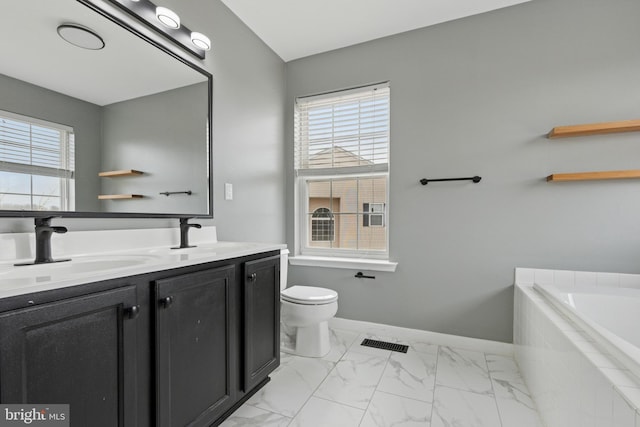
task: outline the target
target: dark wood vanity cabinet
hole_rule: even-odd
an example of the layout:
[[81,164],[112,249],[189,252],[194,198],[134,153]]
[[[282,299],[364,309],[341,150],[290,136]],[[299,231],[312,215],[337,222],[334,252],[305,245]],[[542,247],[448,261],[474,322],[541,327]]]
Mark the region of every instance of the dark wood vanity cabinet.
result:
[[0,403],[70,404],[71,427],[97,426],[112,427],[155,426],[168,427],[217,425],[268,380],[268,375],[279,365],[279,286],[280,264],[279,250],[238,258],[32,294],[0,300]]
[[243,288],[244,294],[243,302],[244,308],[244,357],[243,390],[248,391],[265,379],[279,364],[280,358],[279,343],[280,295],[280,256],[272,257],[246,262]]
[[8,312],[0,315],[0,403],[56,404],[70,404],[72,426],[136,426],[137,400],[138,391],[137,372],[136,318],[138,310],[135,286],[126,286]]
[[155,281],[156,307],[155,311],[156,365],[157,425],[161,427],[182,426],[208,426],[233,405],[233,386],[230,365],[232,355],[231,336],[234,332],[231,305],[235,267],[231,265]]

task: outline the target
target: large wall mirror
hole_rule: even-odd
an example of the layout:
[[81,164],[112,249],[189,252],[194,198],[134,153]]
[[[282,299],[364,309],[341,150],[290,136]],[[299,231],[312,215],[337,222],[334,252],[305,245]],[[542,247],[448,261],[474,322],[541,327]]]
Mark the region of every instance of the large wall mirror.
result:
[[[0,37],[0,216],[149,217],[211,217],[211,109],[212,77],[192,60],[158,44],[159,36],[152,38],[123,13],[115,15],[100,13],[79,0],[31,0],[13,2],[5,8]],[[58,34],[59,27],[66,24],[80,25],[92,30],[105,43],[102,49],[86,49],[71,44]]]

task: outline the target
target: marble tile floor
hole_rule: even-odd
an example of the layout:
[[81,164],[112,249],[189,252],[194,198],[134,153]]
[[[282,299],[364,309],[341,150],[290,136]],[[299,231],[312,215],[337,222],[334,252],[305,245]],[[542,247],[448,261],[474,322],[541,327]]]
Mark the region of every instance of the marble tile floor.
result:
[[338,329],[331,329],[332,351],[323,358],[305,358],[282,353],[280,366],[271,376],[271,381],[253,396],[229,418],[223,423],[222,427],[250,426],[269,427],[406,427],[415,426],[438,427],[543,427],[515,361],[511,357],[417,341],[403,340],[398,342],[411,346],[406,354],[360,346],[362,339],[367,338],[396,342],[393,338],[367,333]]

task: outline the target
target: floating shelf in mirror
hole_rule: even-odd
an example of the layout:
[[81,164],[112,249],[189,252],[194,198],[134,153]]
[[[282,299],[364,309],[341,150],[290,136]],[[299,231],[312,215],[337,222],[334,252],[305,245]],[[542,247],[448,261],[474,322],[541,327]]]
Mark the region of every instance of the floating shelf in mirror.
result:
[[133,194],[115,194],[111,195],[99,195],[98,198],[100,200],[112,200],[131,199],[139,199],[144,197],[143,195]]
[[128,169],[130,170],[126,170],[108,171],[100,172],[98,175],[101,177],[122,177],[133,176],[142,175],[144,172],[136,170]]
[[[0,139],[0,217],[36,217],[40,216],[142,218],[212,217],[212,170],[211,165],[212,77],[199,60],[181,49],[111,1],[99,0],[34,0],[13,2],[3,12],[3,24],[0,28],[0,117],[21,129],[37,128],[35,134],[45,134],[59,156],[46,158],[42,165],[14,159],[42,158],[45,153],[23,136],[30,134],[26,130],[12,140]],[[56,32],[57,23],[71,23],[90,29],[105,42],[104,50],[90,50],[79,48],[62,41]],[[169,186],[192,189],[194,196],[187,198],[148,197],[123,203],[101,203],[96,195],[126,195],[155,194]],[[31,194],[34,183],[51,190],[46,194]],[[136,168],[121,174],[113,166],[134,164]],[[5,148],[18,147],[21,156],[9,156]],[[140,170],[145,172],[137,179],[116,178],[136,175]],[[29,31],[24,30],[24,22],[29,22]],[[104,170],[108,175],[97,175]]]

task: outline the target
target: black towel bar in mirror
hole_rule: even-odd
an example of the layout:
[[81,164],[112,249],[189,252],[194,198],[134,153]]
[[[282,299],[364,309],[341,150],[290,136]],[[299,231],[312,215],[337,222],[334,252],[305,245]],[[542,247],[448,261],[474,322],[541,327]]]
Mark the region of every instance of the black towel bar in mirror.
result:
[[192,191],[190,190],[186,190],[188,191],[183,191],[165,192],[161,192],[158,194],[163,195],[164,195],[168,197],[169,195],[178,194],[183,194],[192,195]]

